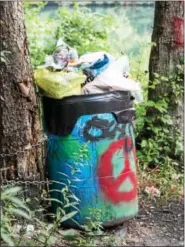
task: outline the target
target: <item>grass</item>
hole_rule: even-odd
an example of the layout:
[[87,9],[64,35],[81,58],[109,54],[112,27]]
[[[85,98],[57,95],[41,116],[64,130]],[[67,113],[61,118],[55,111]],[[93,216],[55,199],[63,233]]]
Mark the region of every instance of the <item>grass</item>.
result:
[[149,169],[147,166],[143,166],[138,164],[138,174],[139,188],[139,192],[140,194],[144,193],[146,187],[152,187],[152,186],[156,188],[160,191],[160,197],[156,198],[149,194],[148,197],[150,199],[156,200],[160,202],[164,203],[170,200],[182,200],[184,196],[184,174],[181,172],[178,173],[176,169],[170,165],[163,165],[165,166],[159,168],[157,167],[153,169]]

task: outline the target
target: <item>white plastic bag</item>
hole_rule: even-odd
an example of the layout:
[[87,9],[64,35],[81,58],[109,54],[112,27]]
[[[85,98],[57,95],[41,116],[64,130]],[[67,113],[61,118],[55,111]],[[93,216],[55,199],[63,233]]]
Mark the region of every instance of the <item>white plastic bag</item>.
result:
[[141,85],[140,83],[129,78],[127,78],[123,76],[124,74],[129,72],[130,68],[129,65],[129,61],[127,56],[123,56],[118,59],[110,64],[107,69],[106,69],[92,81],[92,82],[85,85],[82,91],[85,94],[89,94],[102,93],[119,90],[122,91],[131,91],[132,94],[135,99],[135,103],[139,103],[143,101],[143,99],[141,91]]
[[95,52],[87,53],[81,56],[80,56],[79,60],[83,63],[90,63],[90,64],[95,62],[102,58],[106,54],[110,61],[114,61],[115,60],[113,56],[110,54],[106,52],[102,51],[100,52]]
[[124,55],[122,56],[116,60],[114,61],[112,61],[112,62],[107,69],[107,71],[115,71],[119,72],[123,74],[125,73],[129,73],[130,69],[128,56]]

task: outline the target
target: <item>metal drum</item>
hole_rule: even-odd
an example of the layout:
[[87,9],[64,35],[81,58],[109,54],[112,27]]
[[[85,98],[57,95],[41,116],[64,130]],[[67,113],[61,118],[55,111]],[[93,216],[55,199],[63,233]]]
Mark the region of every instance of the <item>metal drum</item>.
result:
[[[135,111],[132,106],[132,100],[129,92],[118,92],[120,91],[102,95],[80,96],[75,96],[60,100],[56,100],[48,98],[43,99],[45,119],[49,140],[47,160],[49,179],[54,181],[51,186],[51,197],[61,201],[65,206],[65,198],[60,191],[68,184],[69,192],[74,196],[69,197],[68,205],[65,209],[67,213],[75,211],[74,204],[79,209],[78,213],[74,215],[73,220],[67,220],[64,224],[73,227],[86,224],[90,215],[96,216],[96,211],[101,216],[100,218],[104,226],[112,226],[120,223],[136,215],[138,211],[136,164],[135,142],[133,126],[132,122],[135,115]],[[56,212],[57,208],[61,206],[60,203],[53,202],[52,207],[53,212]],[[79,198],[79,202],[76,204],[74,197]]]

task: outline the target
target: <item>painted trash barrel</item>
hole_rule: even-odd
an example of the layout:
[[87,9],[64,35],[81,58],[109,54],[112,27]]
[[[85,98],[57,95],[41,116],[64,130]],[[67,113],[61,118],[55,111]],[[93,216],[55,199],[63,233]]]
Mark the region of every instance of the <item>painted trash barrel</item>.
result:
[[[99,214],[100,219],[105,227],[116,225],[121,223],[135,216],[138,211],[137,180],[135,143],[133,123],[135,116],[135,110],[133,107],[133,101],[130,92],[116,91],[111,93],[103,94],[75,96],[68,97],[58,100],[45,97],[43,99],[44,114],[46,127],[49,141],[48,142],[47,162],[49,179],[53,181],[50,187],[51,191],[51,197],[56,199],[65,204],[65,197],[58,191],[64,189],[65,185],[69,183],[70,192],[80,200],[77,206],[79,211],[73,218],[73,220],[67,220],[63,225],[74,227],[86,224],[89,216]],[[74,197],[70,196],[68,202],[69,206],[65,209],[67,213],[74,212],[74,207],[69,205],[74,203]],[[56,212],[57,208],[62,206],[57,202],[52,202],[52,211]]]

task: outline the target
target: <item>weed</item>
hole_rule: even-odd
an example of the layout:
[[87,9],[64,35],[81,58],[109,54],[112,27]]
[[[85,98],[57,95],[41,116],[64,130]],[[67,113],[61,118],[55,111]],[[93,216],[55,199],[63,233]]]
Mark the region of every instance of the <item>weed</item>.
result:
[[2,188],[1,195],[0,213],[1,215],[1,237],[4,242],[10,246],[15,246],[15,243],[14,238],[17,237],[13,227],[13,222],[16,221],[16,216],[19,216],[19,218],[24,219],[30,220],[30,211],[29,209],[24,202],[17,197],[17,194],[21,191],[21,187],[9,187],[5,186]]

